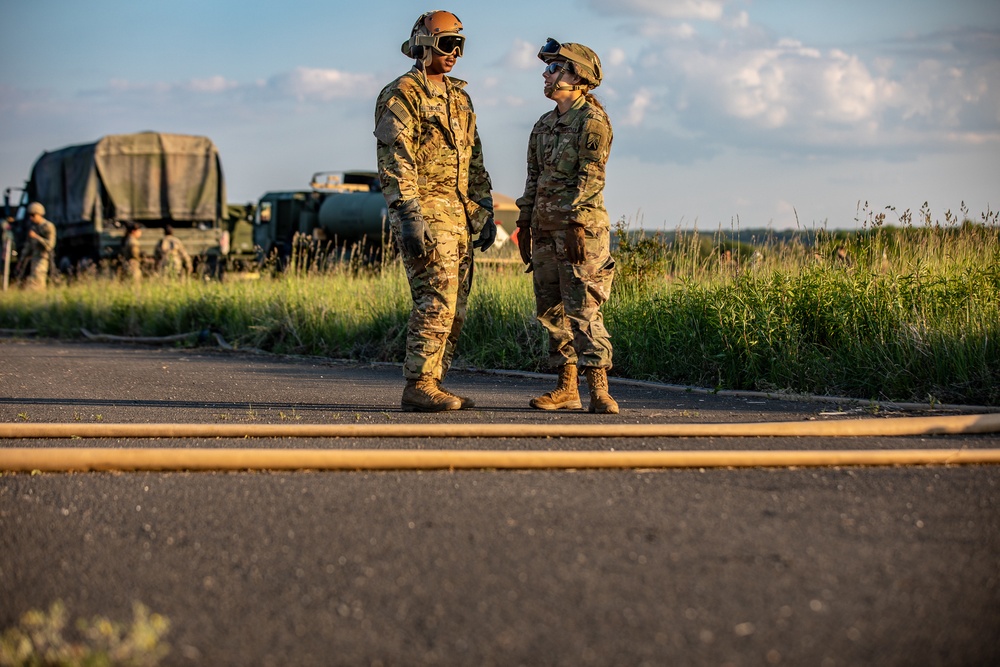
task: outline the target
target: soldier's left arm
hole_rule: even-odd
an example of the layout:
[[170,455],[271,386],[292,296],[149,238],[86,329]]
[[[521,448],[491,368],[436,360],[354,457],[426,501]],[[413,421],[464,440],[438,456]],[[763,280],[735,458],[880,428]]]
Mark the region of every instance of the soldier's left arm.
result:
[[488,199],[492,204],[492,186],[491,179],[485,167],[481,140],[477,128],[474,132],[474,141],[469,169],[469,181],[468,188],[469,198],[478,203]]
[[38,241],[43,247],[45,252],[52,252],[56,243],[56,233],[55,226],[51,223],[43,229],[43,234],[39,235]]
[[605,184],[605,170],[613,137],[611,126],[603,116],[594,114],[587,117],[583,123],[578,138],[578,169],[574,195],[570,205],[569,223],[587,226],[593,222],[591,212],[594,207],[598,206]]

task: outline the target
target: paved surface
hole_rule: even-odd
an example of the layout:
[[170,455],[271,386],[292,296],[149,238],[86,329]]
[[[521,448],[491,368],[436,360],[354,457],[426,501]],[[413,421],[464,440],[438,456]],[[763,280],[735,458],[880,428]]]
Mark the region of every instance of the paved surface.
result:
[[[950,467],[628,471],[26,474],[0,476],[0,628],[11,626],[22,612],[62,599],[73,617],[103,615],[125,621],[135,600],[171,619],[169,664],[252,665],[330,664],[593,665],[1000,665],[1000,470],[995,466]],[[592,423],[703,422],[857,418],[834,405],[692,394],[611,384],[624,412],[619,417],[528,411],[526,399],[549,388],[549,380],[455,372],[447,384],[478,399],[483,409],[438,415],[401,414],[397,406],[402,385],[399,368],[183,350],[0,340],[0,420],[43,422],[313,422],[382,423],[455,421]],[[333,439],[0,441],[0,446],[155,446],[499,448],[506,449],[700,449],[997,447],[995,436],[859,439],[768,438],[387,440]]]

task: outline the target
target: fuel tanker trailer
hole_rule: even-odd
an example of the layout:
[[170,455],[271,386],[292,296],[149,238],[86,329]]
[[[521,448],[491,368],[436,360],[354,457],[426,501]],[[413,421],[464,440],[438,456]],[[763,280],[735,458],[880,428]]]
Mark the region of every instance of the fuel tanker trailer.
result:
[[[308,189],[268,192],[259,199],[254,218],[254,245],[259,249],[261,261],[276,261],[279,266],[286,266],[289,262],[314,261],[317,255],[338,259],[360,257],[367,262],[378,260],[384,252],[392,253],[387,209],[376,171],[345,171],[341,172],[318,172],[313,175]],[[499,232],[493,248],[500,248],[515,230],[518,211],[510,197],[494,193],[495,214]]]

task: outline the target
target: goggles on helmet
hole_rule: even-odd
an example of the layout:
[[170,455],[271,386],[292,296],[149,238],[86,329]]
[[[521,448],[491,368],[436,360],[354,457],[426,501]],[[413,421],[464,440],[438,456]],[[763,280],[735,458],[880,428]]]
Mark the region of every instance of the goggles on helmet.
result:
[[552,38],[548,38],[545,44],[542,46],[537,55],[543,62],[549,62],[556,58],[560,58],[571,61],[579,62],[585,65],[588,64],[578,56],[567,49],[564,49],[560,42]]
[[429,47],[439,54],[444,55],[456,54],[459,58],[464,55],[464,49],[465,37],[461,35],[451,34],[444,35],[419,35],[414,37],[412,46],[420,46]]
[[552,38],[548,38],[546,42],[538,52],[537,57],[546,63],[551,63],[557,59],[567,61],[568,69],[574,73],[582,76],[581,72],[588,72],[594,70],[594,64],[590,62],[585,58],[565,47],[559,42]]

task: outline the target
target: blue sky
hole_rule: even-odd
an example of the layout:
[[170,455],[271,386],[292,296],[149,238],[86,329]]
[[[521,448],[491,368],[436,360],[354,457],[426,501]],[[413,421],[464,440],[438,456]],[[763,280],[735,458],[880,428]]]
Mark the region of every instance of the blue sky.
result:
[[369,3],[308,0],[256,1],[0,0],[5,29],[0,67],[0,187],[20,186],[41,152],[95,140],[105,135],[149,130],[207,135],[219,146],[231,202],[252,201],[268,190],[303,188],[314,171],[374,168],[373,105],[377,91],[411,64],[398,50],[418,14],[428,9],[447,8],[463,20],[469,43],[453,74],[468,81],[495,190],[517,197],[524,185],[526,140],[533,122],[552,105],[542,94],[541,64],[534,55],[547,37],[587,44],[602,57],[606,79],[597,91],[616,128],[605,197],[611,218],[647,228],[851,228],[868,211],[919,209],[926,201],[936,219],[964,204],[973,218],[1000,207],[1000,0],[568,0],[485,2],[462,0],[442,5],[393,0]]

